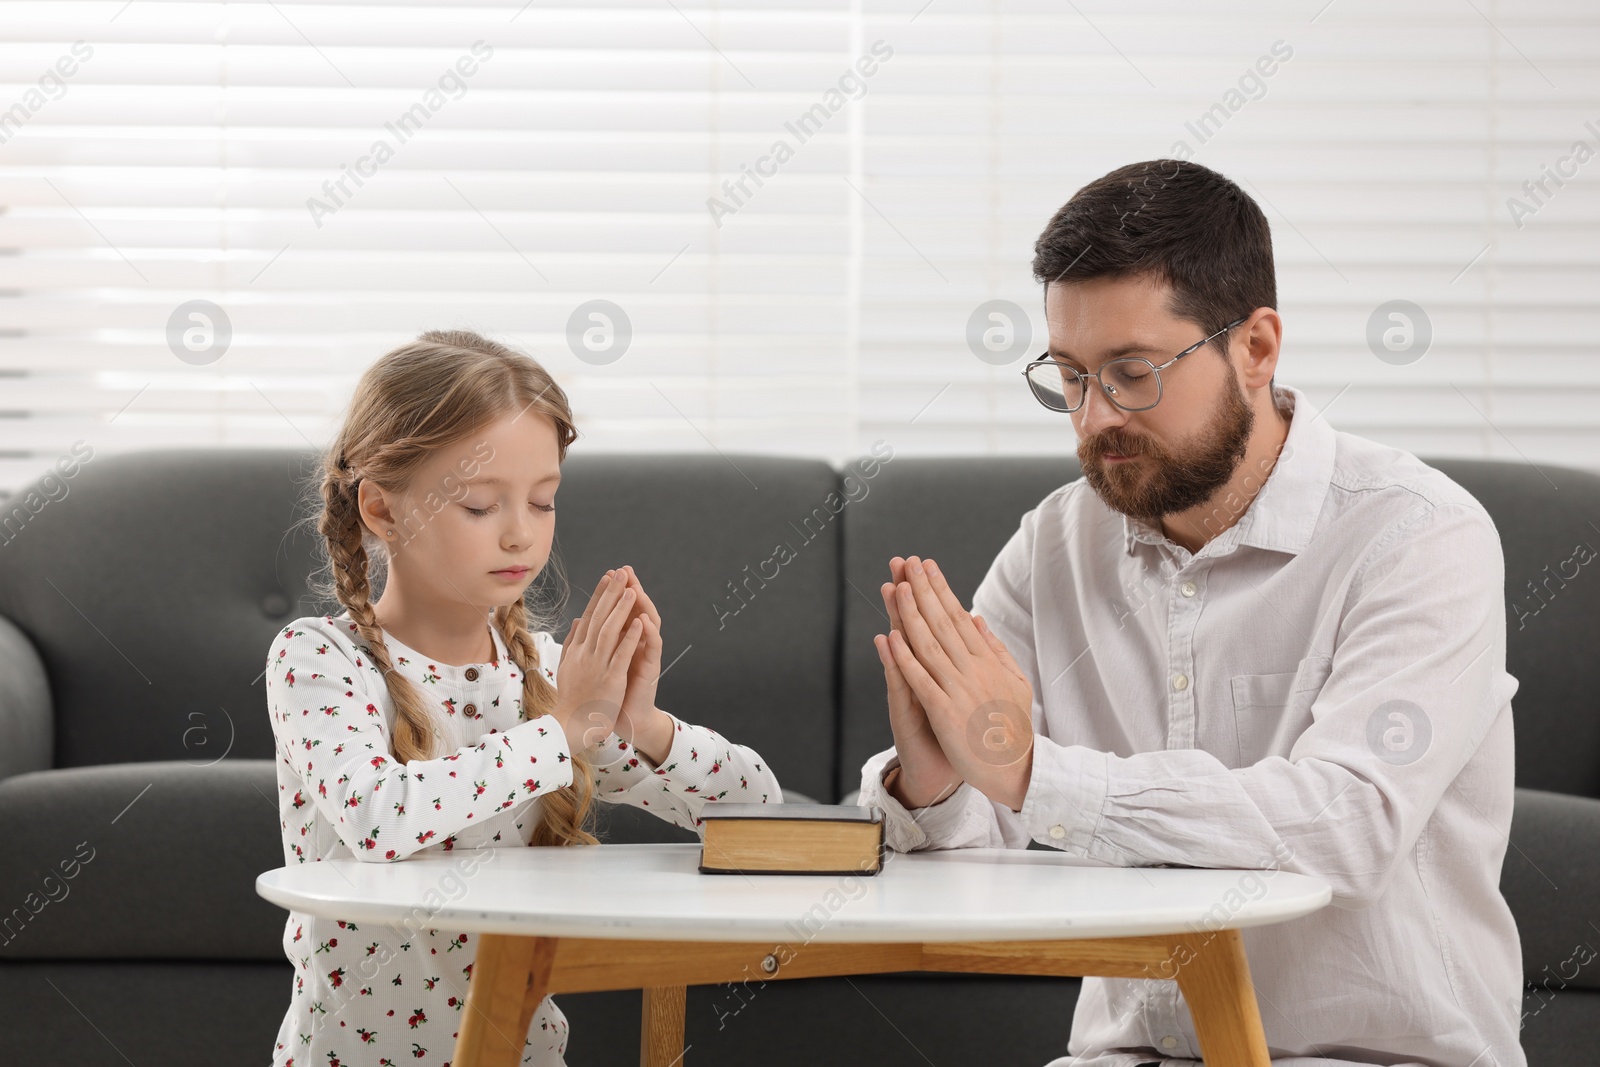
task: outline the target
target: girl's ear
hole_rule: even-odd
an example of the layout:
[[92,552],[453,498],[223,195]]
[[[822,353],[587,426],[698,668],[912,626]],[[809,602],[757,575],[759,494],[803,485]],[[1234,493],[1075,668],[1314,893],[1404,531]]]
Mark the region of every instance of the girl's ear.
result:
[[396,525],[390,505],[383,490],[369,479],[364,479],[357,485],[357,502],[358,512],[365,526],[376,536],[382,539],[384,531],[391,529]]

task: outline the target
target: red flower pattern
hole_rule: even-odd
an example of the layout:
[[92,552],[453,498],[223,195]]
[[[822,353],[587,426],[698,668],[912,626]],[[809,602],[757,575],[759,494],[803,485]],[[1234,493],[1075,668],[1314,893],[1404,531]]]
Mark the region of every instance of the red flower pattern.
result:
[[[268,654],[267,701],[280,754],[300,757],[279,762],[280,820],[287,864],[342,858],[394,863],[422,853],[527,845],[539,821],[538,796],[570,782],[571,763],[564,732],[547,717],[524,718],[521,676],[497,634],[495,663],[475,665],[480,677],[469,684],[463,666],[443,665],[390,649],[390,663],[440,703],[444,732],[443,756],[401,764],[391,755],[391,702],[374,658],[347,615],[302,618],[280,632]],[[282,1044],[274,1051],[274,1067],[319,1064],[341,1067],[450,1062],[477,941],[452,930],[425,929],[403,941],[388,927],[374,939],[330,937],[358,925],[291,912],[283,946],[297,972]],[[702,805],[724,798],[779,802],[779,784],[756,753],[702,727],[675,720],[671,749],[658,766],[628,742],[613,737],[614,750],[627,756],[595,767],[597,797],[642,808],[680,827],[694,828]],[[568,1036],[566,1018],[548,997],[530,1026],[525,1064],[561,1064]],[[560,646],[549,633],[533,635],[546,681],[555,685]],[[424,972],[428,961],[448,954],[462,961],[462,979],[447,982]],[[718,792],[705,786],[710,774],[733,770],[740,788]],[[542,759],[556,771],[538,777],[527,774]],[[476,715],[452,714],[472,702]]]

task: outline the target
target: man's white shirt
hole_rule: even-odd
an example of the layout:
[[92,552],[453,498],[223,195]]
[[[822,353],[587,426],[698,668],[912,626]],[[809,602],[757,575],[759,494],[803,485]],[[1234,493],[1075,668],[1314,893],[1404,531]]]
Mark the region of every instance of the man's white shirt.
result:
[[[1296,388],[1277,386],[1277,404],[1292,417],[1284,450],[1240,520],[1192,554],[1149,525],[1111,510],[1082,478],[1058,488],[1026,514],[975,593],[972,606],[1015,657],[1034,689],[1032,775],[1020,813],[964,785],[944,801],[908,813],[880,784],[899,759],[891,747],[864,764],[860,802],[883,808],[890,848],[1026,847],[1031,840],[1110,864],[1287,870],[1321,878],[1333,888],[1332,905],[1299,920],[1242,931],[1274,1067],[1355,1063],[1447,1067],[1526,1067],[1518,1039],[1522,984],[1521,953],[1513,917],[1497,887],[1513,805],[1512,675],[1507,672],[1504,567],[1499,536],[1486,510],[1459,485],[1408,453],[1333,429]],[[1084,978],[1067,1052],[1046,1067],[1126,1067],[1155,1058],[1199,1060],[1202,1052],[1175,981]]]

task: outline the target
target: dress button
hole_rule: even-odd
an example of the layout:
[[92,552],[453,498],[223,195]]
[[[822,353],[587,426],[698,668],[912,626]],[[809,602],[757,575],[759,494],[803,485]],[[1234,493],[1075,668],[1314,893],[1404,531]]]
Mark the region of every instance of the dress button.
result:
[[1185,581],[1179,589],[1184,597],[1193,597],[1197,591],[1197,587],[1193,581]]
[[1185,689],[1188,684],[1188,680],[1185,674],[1180,673],[1175,675],[1172,681],[1173,688],[1180,691]]
[[474,667],[468,667],[465,672],[465,677],[467,681],[477,681],[479,677],[479,671]]
[[1062,825],[1058,824],[1050,827],[1048,831],[1049,836],[1053,839],[1059,840],[1064,838],[1066,834],[1065,828]]
[[1169,1035],[1162,1038],[1161,1042],[1162,1048],[1171,1049],[1177,1047],[1178,1041],[1176,1037]]
[[476,705],[472,703],[467,703],[463,709],[464,715],[471,717],[477,713]]

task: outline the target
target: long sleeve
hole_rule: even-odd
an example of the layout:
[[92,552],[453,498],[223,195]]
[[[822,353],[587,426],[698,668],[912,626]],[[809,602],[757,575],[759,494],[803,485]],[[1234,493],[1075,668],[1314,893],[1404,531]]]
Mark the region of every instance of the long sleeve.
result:
[[402,763],[392,756],[389,733],[375,691],[383,685],[376,668],[345,650],[348,646],[319,631],[290,627],[274,639],[265,680],[278,755],[296,772],[303,786],[293,800],[294,808],[314,804],[358,859],[396,862],[425,847],[439,843],[486,817],[572,783],[571,763],[564,730],[549,714],[531,719],[438,758]]
[[1493,523],[1481,509],[1448,503],[1419,509],[1373,542],[1357,572],[1340,626],[1330,676],[1315,698],[1312,725],[1295,740],[1289,753],[1230,770],[1212,753],[1192,748],[1142,752],[1127,757],[1036,737],[1029,788],[1020,813],[970,801],[955,824],[957,844],[1007,846],[1022,834],[1081,856],[1122,865],[1168,864],[1220,868],[1260,868],[1270,865],[1320,878],[1332,885],[1335,906],[1358,909],[1377,899],[1515,690],[1516,682],[1505,670],[1504,561]]
[[668,753],[659,767],[615,734],[599,751],[596,774],[601,783],[599,800],[642,808],[675,825],[700,832],[700,813],[705,804],[720,801],[735,803],[782,803],[782,792],[777,779],[760,755],[749,747],[732,743],[710,728],[687,723],[668,713],[674,724],[674,740]]
[[[1525,970],[1515,921],[1498,884],[1514,802],[1513,676],[1506,671],[1506,560],[1491,517],[1465,489],[1411,455],[1333,430],[1296,389],[1288,435],[1247,510],[1194,551],[1172,540],[1162,527],[1115,511],[1081,477],[1047,496],[996,557],[972,601],[1034,686],[1036,722],[1026,790],[1014,811],[962,785],[942,802],[907,812],[882,790],[881,775],[898,760],[894,749],[875,754],[862,769],[862,798],[885,811],[887,840],[897,849],[1046,846],[1066,851],[1069,862],[1234,869],[1253,873],[1211,903],[1203,925],[1222,930],[1276,871],[1307,875],[1330,886],[1333,905],[1292,922],[1245,929],[1251,966],[1268,1046],[1309,1063],[1319,1050],[1361,1047],[1383,1063],[1526,1063],[1516,1039]],[[1172,983],[1088,977],[1077,1005],[1070,1052],[1087,1063],[1198,1057],[1190,1009]],[[1542,600],[1562,597],[1593,553],[1581,546],[1529,584]],[[1373,1020],[1427,1020],[1427,1024],[1375,1028]]]
[[1121,864],[1164,863],[1223,868],[1260,868],[1271,863],[1328,881],[1337,907],[1359,908],[1377,899],[1517,686],[1505,671],[1504,559],[1493,523],[1482,510],[1448,503],[1415,514],[1375,542],[1354,581],[1329,677],[1315,699],[1312,725],[1296,739],[1289,754],[1230,771],[1212,754],[1196,750],[1151,751],[1126,758],[1038,739],[1031,782],[1020,817],[1032,836],[1048,835],[1058,825],[1067,850]]
[[884,813],[886,845],[896,851],[905,852],[936,848],[991,847],[1026,848],[1029,837],[1014,813],[993,801],[965,782],[943,800],[921,808],[907,809],[882,785],[882,778],[900,762],[893,746],[871,757],[863,767],[858,805],[879,807]]
[[[679,827],[699,831],[701,810],[707,802],[782,803],[782,792],[777,779],[760,754],[747,746],[734,744],[710,728],[689,723],[667,713],[674,723],[673,743],[659,766],[614,731],[592,754],[598,801],[641,808]],[[562,647],[552,636],[543,647],[544,666],[554,674]]]

